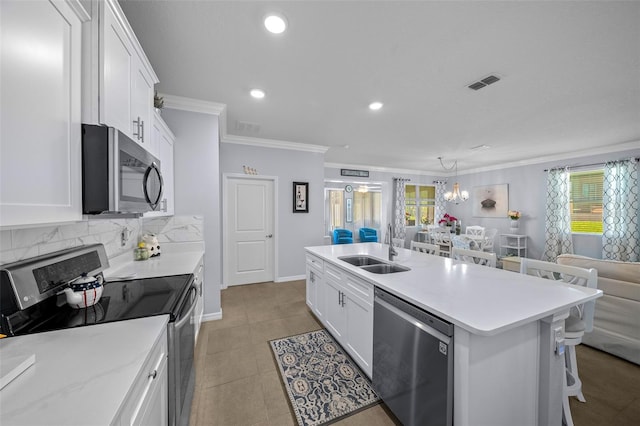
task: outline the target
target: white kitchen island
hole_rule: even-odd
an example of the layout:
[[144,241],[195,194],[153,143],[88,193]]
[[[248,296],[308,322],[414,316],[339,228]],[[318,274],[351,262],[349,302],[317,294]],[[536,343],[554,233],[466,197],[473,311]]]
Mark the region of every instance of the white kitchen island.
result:
[[[571,307],[601,297],[602,291],[560,283],[502,270],[457,262],[448,258],[432,256],[404,249],[396,249],[399,253],[394,262],[412,270],[389,274],[374,274],[338,259],[347,255],[368,255],[388,261],[388,246],[377,243],[353,244],[307,247],[307,304],[367,373],[370,374],[373,327],[373,285],[381,288],[454,325],[454,425],[560,425],[562,416],[562,375],[564,371],[564,357],[555,354],[556,339],[564,336],[564,321]],[[344,300],[356,308],[346,315],[345,336],[335,336],[343,332],[335,324],[333,288],[338,288],[339,305],[345,306]]]

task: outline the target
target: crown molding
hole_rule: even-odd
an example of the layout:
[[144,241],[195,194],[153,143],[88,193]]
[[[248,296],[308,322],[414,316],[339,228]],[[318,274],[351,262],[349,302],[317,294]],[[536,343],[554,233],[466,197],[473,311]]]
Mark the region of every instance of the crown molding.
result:
[[442,172],[435,172],[422,170],[406,169],[396,168],[392,168],[377,166],[373,166],[358,164],[332,163],[325,163],[325,168],[330,168],[341,169],[345,168],[354,169],[366,169],[370,171],[407,174],[420,175],[424,175],[442,177],[446,177],[450,175]]
[[165,108],[195,112],[216,115],[224,115],[226,110],[226,104],[219,103],[184,97],[166,94],[160,94],[158,95],[164,98],[164,104]]
[[[609,154],[617,152],[640,149],[640,141],[632,141],[614,145],[610,145],[582,151],[540,157],[519,161],[504,163],[497,165],[476,168],[463,170],[458,170],[458,175],[464,175],[505,169],[558,161],[574,159],[591,156]],[[373,166],[358,164],[325,163],[325,167],[330,168],[346,168],[367,169],[371,171],[425,175],[440,177],[453,177],[454,173],[445,173],[441,171],[418,170],[408,169],[389,168],[377,166]]]
[[259,147],[302,151],[320,153],[324,154],[329,148],[328,146],[307,144],[293,142],[259,138],[241,136],[225,134],[221,136],[221,142],[234,144],[255,146]]
[[533,159],[504,163],[499,165],[483,167],[461,171],[458,171],[458,175],[464,175],[483,172],[499,170],[510,168],[526,166],[557,161],[562,161],[598,155],[610,154],[635,149],[640,149],[640,141],[633,141],[614,145],[611,145],[575,152],[539,157]]

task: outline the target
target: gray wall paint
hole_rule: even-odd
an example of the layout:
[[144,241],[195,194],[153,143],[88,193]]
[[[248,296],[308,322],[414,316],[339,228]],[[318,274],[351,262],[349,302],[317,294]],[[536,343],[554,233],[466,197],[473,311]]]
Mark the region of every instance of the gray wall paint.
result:
[[[278,270],[276,280],[302,276],[305,272],[305,262],[304,247],[323,244],[322,234],[324,216],[323,209],[324,198],[323,194],[324,180],[324,154],[282,149],[274,149],[230,143],[220,143],[220,173],[243,173],[243,165],[257,170],[260,176],[278,176],[278,199],[276,203],[276,213],[278,229]],[[309,182],[309,213],[293,213],[293,181],[300,182]]]
[[163,109],[163,118],[176,136],[174,147],[175,187],[175,215],[201,215],[204,219],[205,263],[204,300],[204,314],[218,314],[221,310],[220,293],[222,268],[221,263],[220,193],[218,116],[215,115],[168,109]]

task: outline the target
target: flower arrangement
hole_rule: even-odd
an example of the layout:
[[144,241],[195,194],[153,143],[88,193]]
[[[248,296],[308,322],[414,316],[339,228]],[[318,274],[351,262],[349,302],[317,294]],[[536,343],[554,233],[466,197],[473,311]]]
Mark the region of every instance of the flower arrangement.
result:
[[425,225],[429,224],[429,221],[427,216],[422,216],[421,221],[422,224]]
[[447,213],[446,212],[442,219],[437,223],[440,225],[449,226],[453,226],[454,223],[459,220],[456,217],[452,216]]
[[509,210],[507,214],[510,219],[513,220],[518,220],[521,216],[521,212],[519,211],[513,210]]

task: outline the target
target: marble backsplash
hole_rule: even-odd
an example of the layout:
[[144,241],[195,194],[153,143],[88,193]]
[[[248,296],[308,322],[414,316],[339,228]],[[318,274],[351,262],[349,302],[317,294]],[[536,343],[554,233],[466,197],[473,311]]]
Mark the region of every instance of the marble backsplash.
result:
[[[124,252],[133,250],[144,233],[155,233],[160,243],[203,241],[203,216],[182,216],[130,219],[94,219],[75,223],[6,230],[0,230],[0,265],[13,262],[64,249],[88,244],[103,243],[109,259]],[[124,232],[126,239],[121,238]]]

